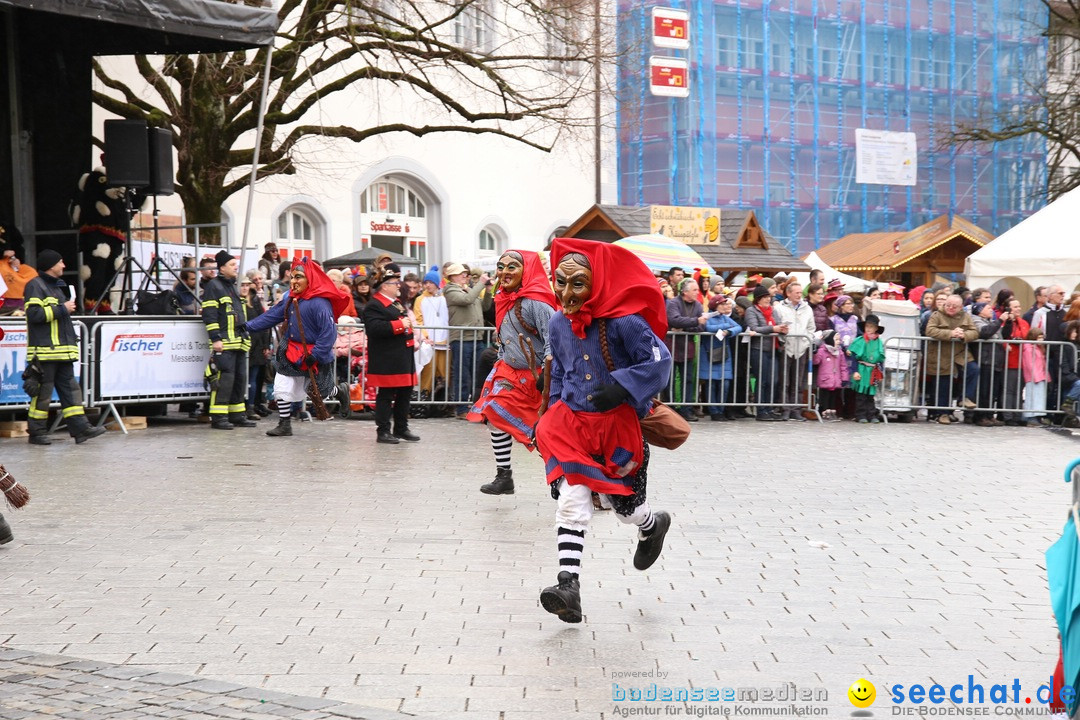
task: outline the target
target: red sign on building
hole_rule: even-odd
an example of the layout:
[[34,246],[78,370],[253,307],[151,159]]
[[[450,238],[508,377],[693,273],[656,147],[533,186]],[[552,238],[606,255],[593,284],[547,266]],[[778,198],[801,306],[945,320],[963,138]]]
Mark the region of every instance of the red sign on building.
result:
[[653,96],[676,97],[689,97],[689,81],[688,62],[684,59],[652,56],[650,60],[650,91]]
[[652,11],[653,29],[653,47],[679,49],[685,50],[689,48],[689,15],[687,11],[660,7],[654,7]]

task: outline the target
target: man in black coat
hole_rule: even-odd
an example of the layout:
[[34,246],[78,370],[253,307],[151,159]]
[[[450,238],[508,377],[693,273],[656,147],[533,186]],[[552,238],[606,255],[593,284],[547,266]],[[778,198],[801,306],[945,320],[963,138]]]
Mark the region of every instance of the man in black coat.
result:
[[[411,321],[404,306],[399,301],[402,279],[400,268],[391,262],[377,272],[373,281],[371,299],[365,307],[363,319],[368,341],[367,383],[377,388],[375,414],[378,443],[397,444],[401,441],[416,442],[421,439],[407,429],[412,391],[417,382],[414,355],[415,345]],[[393,418],[393,427],[391,432],[391,414]]]

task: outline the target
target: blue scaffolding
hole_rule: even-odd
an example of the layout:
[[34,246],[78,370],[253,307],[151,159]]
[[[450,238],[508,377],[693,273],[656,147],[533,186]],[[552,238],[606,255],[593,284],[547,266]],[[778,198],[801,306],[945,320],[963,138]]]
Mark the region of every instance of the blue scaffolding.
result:
[[[652,49],[649,18],[656,3],[621,2],[618,153],[620,203],[631,205],[660,204],[752,208],[768,231],[796,252],[806,252],[851,233],[909,229],[944,214],[959,215],[998,235],[1043,205],[1047,150],[1044,140],[1032,137],[959,150],[942,144],[949,130],[977,116],[1038,101],[1028,94],[1027,81],[1046,82],[1046,47],[1041,32],[1046,12],[1040,0],[989,0],[716,0],[712,2],[675,1],[661,4],[689,11],[691,48],[683,53]],[[918,137],[918,182],[914,187],[856,184],[855,129],[913,131]],[[690,98],[660,98],[649,93],[648,56],[681,53],[690,63]]]

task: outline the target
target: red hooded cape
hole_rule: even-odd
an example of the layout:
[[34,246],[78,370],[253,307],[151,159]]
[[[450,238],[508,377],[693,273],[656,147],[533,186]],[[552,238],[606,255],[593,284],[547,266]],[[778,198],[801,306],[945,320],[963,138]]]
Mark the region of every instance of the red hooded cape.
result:
[[539,254],[533,251],[513,250],[521,255],[523,259],[523,269],[521,283],[516,291],[510,292],[499,291],[495,296],[496,327],[501,326],[503,318],[517,300],[527,298],[544,303],[557,310],[559,309],[559,304],[553,292]]
[[308,287],[304,292],[296,297],[303,300],[318,297],[327,298],[331,303],[333,315],[335,319],[345,314],[348,305],[352,303],[352,298],[332,282],[319,263],[307,257],[295,259],[291,268],[301,268],[308,279]]
[[553,278],[558,263],[567,253],[580,253],[589,259],[593,276],[591,295],[578,311],[566,316],[575,335],[580,338],[585,338],[585,330],[595,318],[613,318],[636,314],[642,316],[657,336],[663,338],[667,331],[666,309],[664,298],[653,274],[637,256],[623,247],[607,243],[571,238],[556,238],[553,242],[550,257]]

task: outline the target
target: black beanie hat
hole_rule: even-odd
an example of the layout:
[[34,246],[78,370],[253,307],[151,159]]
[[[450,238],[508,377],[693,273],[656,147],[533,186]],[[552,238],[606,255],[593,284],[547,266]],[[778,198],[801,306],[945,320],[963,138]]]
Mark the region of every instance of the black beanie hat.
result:
[[55,250],[47,249],[37,253],[35,267],[39,272],[43,272],[49,270],[62,260],[61,254]]
[[772,295],[769,289],[766,288],[761,285],[759,285],[754,288],[752,292],[753,298],[755,304],[763,297]]
[[215,254],[215,259],[217,263],[218,268],[222,267],[227,263],[235,258],[225,250],[222,250]]

